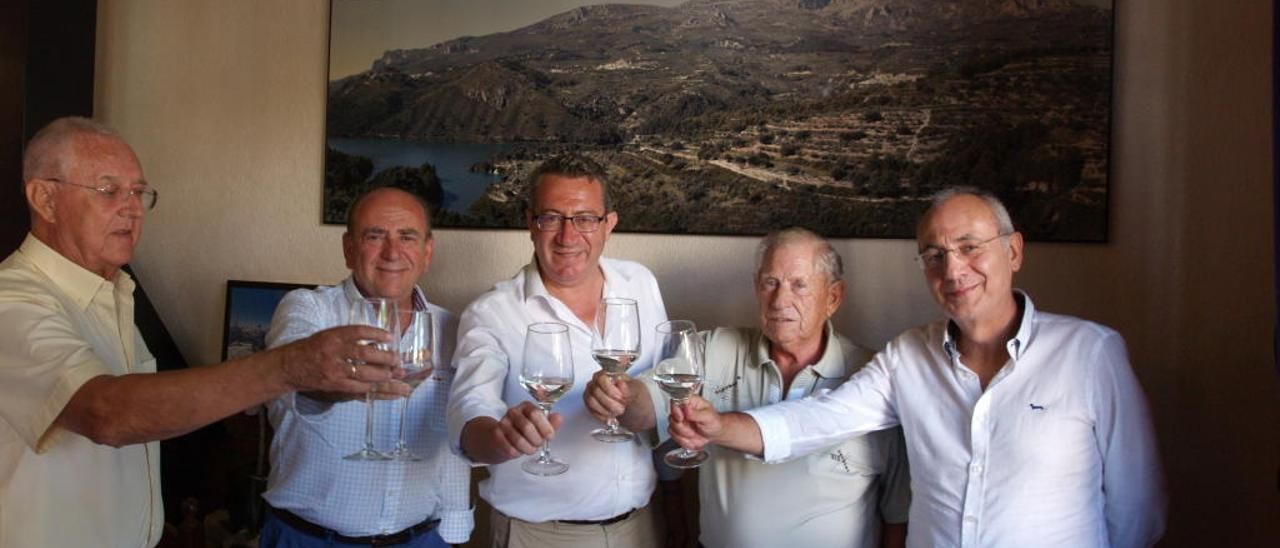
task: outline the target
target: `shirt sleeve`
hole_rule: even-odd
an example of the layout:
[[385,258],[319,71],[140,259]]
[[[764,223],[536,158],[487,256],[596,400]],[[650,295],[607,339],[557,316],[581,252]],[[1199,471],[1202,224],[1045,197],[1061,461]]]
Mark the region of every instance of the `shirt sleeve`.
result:
[[893,524],[902,524],[908,521],[910,501],[911,497],[909,468],[905,448],[905,442],[902,429],[899,427],[876,433],[885,455],[885,468],[881,476],[878,505],[882,521]]
[[111,367],[95,354],[91,345],[79,333],[51,296],[47,302],[37,297],[1,301],[0,304],[0,376],[0,387],[5,387],[0,402],[0,418],[10,425],[27,446],[37,453],[43,453],[56,437],[53,424],[75,393],[89,380],[97,376],[113,374]]
[[760,428],[766,462],[779,462],[807,455],[852,437],[898,425],[898,418],[892,403],[892,369],[897,360],[898,351],[892,342],[867,365],[834,390],[820,392],[808,398],[784,402],[747,411]]
[[1122,336],[1112,331],[1100,341],[1094,360],[1095,370],[1090,383],[1090,401],[1096,415],[1095,433],[1103,464],[1103,491],[1107,528],[1111,546],[1119,548],[1152,546],[1162,536],[1166,525],[1166,499],[1161,468],[1151,418],[1145,396],[1130,366]]
[[[276,348],[306,338],[328,327],[326,320],[333,311],[327,311],[316,299],[313,290],[299,289],[287,293],[277,306],[265,341],[267,348]],[[291,391],[266,404],[277,412],[293,411],[303,420],[310,422],[320,422],[333,407],[333,403],[317,400]]]
[[[468,462],[451,451],[442,443],[440,447],[440,464],[437,468],[436,483],[439,487],[440,505],[438,516],[441,521],[439,528],[440,536],[449,544],[464,544],[469,540],[475,525],[473,508],[470,501],[470,482],[471,468]],[[446,382],[430,385],[440,391],[433,395],[443,401],[451,390]],[[439,435],[447,435],[444,431]]]
[[515,335],[505,333],[504,318],[491,307],[491,302],[481,300],[467,308],[460,318],[457,342],[453,359],[454,376],[446,414],[450,448],[459,456],[466,458],[461,447],[461,432],[469,421],[482,417],[500,419],[508,408],[502,397],[510,365],[508,348],[503,345],[517,339]]

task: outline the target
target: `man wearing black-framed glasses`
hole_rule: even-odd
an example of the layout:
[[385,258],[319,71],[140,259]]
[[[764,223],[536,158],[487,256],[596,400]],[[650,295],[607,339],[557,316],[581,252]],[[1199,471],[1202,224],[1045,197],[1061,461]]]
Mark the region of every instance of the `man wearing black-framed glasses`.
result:
[[[86,118],[57,119],[34,135],[24,154],[24,190],[31,216],[31,230],[21,247],[0,264],[0,447],[0,546],[155,546],[164,527],[159,480],[159,440],[176,437],[294,390],[327,390],[358,394],[392,378],[396,355],[360,344],[364,340],[388,341],[391,334],[369,327],[346,327],[325,331],[289,345],[224,363],[157,373],[156,362],[134,326],[133,278],[120,269],[131,260],[140,237],[145,212],[155,205],[156,193],[147,184],[135,152],[114,130]],[[406,394],[409,388],[388,382],[389,388]],[[356,370],[348,359],[370,364]]]
[[[460,319],[458,344],[454,353],[455,377],[447,413],[450,441],[456,451],[476,465],[488,465],[490,477],[480,484],[480,496],[496,509],[491,523],[495,546],[514,548],[532,546],[648,548],[660,545],[647,504],[657,482],[650,449],[641,439],[609,444],[594,440],[588,433],[601,425],[586,410],[581,396],[585,382],[579,382],[559,400],[556,413],[546,416],[526,398],[518,384],[526,325],[537,322],[556,322],[568,325],[576,379],[586,379],[598,369],[590,353],[592,327],[602,297],[622,297],[636,300],[640,317],[642,348],[654,348],[654,326],[667,318],[655,277],[641,264],[602,257],[604,247],[619,219],[613,209],[603,168],[583,155],[564,155],[544,161],[529,177],[526,222],[534,248],[534,260],[509,280],[502,281],[467,307]],[[525,474],[517,457],[531,453],[554,435],[557,454],[569,461],[568,471],[552,480]],[[633,374],[651,368],[656,352],[643,352],[628,371]]]

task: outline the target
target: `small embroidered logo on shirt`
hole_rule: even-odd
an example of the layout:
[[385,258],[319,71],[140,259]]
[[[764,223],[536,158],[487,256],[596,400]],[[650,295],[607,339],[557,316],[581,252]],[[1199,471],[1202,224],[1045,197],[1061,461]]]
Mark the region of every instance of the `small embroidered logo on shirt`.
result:
[[1030,410],[1035,411],[1044,411],[1045,407],[1038,405],[1034,403],[1029,403]]
[[736,377],[732,383],[715,388],[713,392],[716,396],[726,401],[730,396],[727,392],[736,386],[741,377]]
[[830,454],[830,458],[835,461],[839,463],[843,468],[846,473],[851,473],[848,463],[847,459],[841,450],[838,449],[833,453]]

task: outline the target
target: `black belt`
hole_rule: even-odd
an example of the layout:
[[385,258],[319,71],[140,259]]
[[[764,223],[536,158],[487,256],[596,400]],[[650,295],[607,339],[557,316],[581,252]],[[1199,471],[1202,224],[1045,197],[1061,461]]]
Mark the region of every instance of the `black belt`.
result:
[[628,518],[638,511],[638,509],[633,509],[613,517],[601,520],[557,520],[557,523],[575,525],[582,525],[605,526],[615,524]]
[[404,544],[415,538],[428,533],[439,525],[440,519],[429,519],[399,532],[389,534],[354,537],[342,535],[332,530],[310,522],[293,513],[286,510],[268,506],[274,515],[284,523],[308,535],[322,539],[328,539],[347,544],[356,544],[374,547]]

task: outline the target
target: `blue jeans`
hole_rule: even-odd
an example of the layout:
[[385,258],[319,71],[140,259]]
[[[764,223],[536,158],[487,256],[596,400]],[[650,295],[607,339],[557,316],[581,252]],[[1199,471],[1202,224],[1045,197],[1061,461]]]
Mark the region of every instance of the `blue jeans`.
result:
[[[327,548],[353,546],[361,546],[341,542],[331,539],[318,538],[298,530],[280,521],[268,510],[265,517],[265,521],[260,535],[259,544],[260,548]],[[408,542],[397,546],[405,548],[446,548],[450,545],[439,536],[438,530],[434,529],[427,533],[413,538]]]

